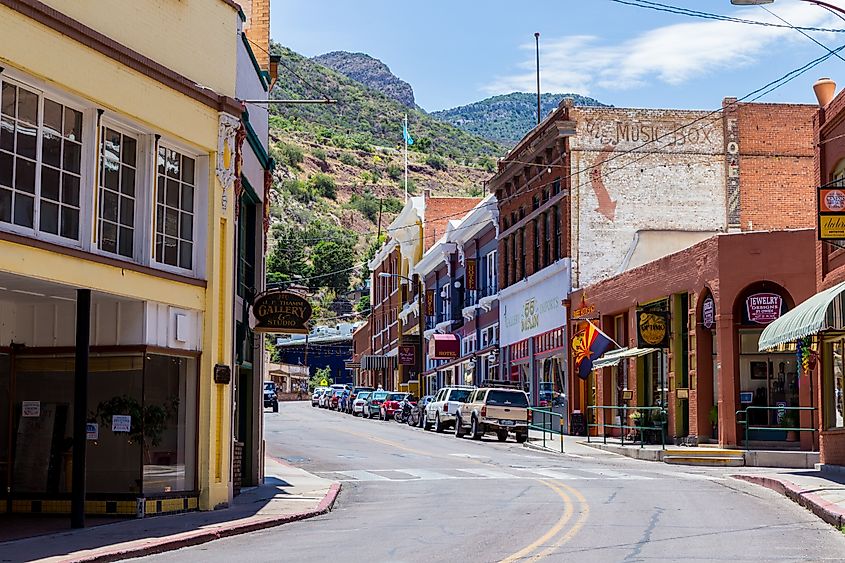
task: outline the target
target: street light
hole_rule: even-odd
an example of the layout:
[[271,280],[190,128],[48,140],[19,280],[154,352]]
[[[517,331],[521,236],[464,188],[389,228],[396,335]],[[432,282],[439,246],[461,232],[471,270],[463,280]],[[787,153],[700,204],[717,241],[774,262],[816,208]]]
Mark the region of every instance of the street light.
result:
[[[377,275],[381,278],[387,278],[396,277],[405,280],[414,287],[417,287],[417,295],[418,311],[417,315],[418,323],[418,333],[419,347],[416,362],[417,374],[419,381],[419,396],[423,395],[424,348],[424,340],[423,336],[424,332],[423,301],[423,285],[419,274],[413,274],[413,279],[399,274],[385,272],[381,272]],[[401,343],[401,334],[399,339]]]

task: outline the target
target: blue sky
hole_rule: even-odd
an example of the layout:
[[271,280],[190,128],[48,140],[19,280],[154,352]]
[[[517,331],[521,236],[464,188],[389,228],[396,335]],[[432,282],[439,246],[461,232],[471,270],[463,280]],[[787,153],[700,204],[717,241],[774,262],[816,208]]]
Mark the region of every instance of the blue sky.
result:
[[[794,30],[705,20],[628,6],[606,0],[533,0],[528,3],[498,0],[431,0],[416,3],[381,0],[273,0],[271,11],[272,39],[309,57],[335,50],[362,51],[380,59],[398,76],[413,85],[418,105],[429,111],[463,105],[492,95],[516,91],[534,91],[534,31],[540,31],[543,92],[576,92],[619,107],[719,108],[723,96],[740,97],[826,53],[824,49]],[[811,86],[817,78],[828,75],[845,87],[845,61],[832,57],[759,101],[815,103]],[[798,0],[777,0],[767,8],[793,25],[842,29],[845,23],[820,7]],[[733,7],[728,0],[655,0],[667,4],[761,21],[780,22],[760,7]],[[831,49],[845,44],[845,33],[812,33],[813,37]],[[826,0],[844,8],[845,0]]]

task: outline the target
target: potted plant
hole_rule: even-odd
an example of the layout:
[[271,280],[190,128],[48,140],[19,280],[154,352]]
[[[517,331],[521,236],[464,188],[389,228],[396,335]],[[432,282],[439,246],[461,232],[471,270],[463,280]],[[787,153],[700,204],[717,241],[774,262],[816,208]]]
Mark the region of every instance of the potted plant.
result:
[[781,418],[780,425],[782,428],[786,429],[786,442],[794,442],[798,441],[798,431],[791,429],[798,427],[798,422],[796,414],[792,411],[786,411]]

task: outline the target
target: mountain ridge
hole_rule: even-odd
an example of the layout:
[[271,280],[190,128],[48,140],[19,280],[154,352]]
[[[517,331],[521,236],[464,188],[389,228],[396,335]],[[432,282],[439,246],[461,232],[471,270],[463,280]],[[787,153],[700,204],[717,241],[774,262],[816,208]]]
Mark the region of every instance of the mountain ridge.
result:
[[412,109],[417,107],[412,85],[396,76],[384,62],[368,54],[361,52],[333,51],[311,58],[312,61],[338,72],[373,89],[378,91]]

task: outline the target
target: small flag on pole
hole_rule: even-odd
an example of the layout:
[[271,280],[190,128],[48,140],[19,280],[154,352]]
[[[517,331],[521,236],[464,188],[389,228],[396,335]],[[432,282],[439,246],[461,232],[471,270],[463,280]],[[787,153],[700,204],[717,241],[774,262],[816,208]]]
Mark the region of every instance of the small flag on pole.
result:
[[407,124],[407,120],[406,120],[403,126],[403,137],[407,145],[413,145],[414,141],[410,134],[408,130]]
[[584,332],[573,340],[573,347],[575,366],[581,379],[586,379],[593,368],[593,361],[600,357],[616,343],[591,322],[587,321],[588,326]]

